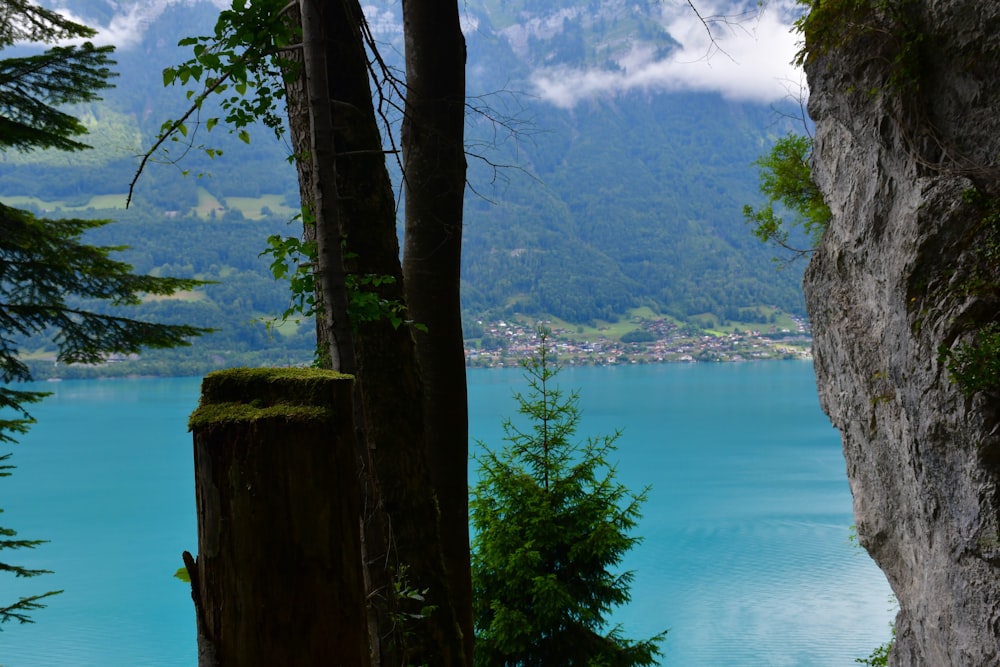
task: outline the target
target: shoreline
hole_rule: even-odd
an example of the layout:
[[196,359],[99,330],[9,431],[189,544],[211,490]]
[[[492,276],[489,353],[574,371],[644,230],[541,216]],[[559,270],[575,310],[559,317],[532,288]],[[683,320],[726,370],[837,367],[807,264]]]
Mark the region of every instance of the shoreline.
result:
[[[796,330],[785,329],[769,331],[750,329],[742,331],[737,328],[730,332],[693,331],[662,320],[641,321],[632,338],[642,338],[633,342],[601,335],[588,337],[560,328],[550,328],[550,346],[559,364],[581,366],[603,366],[664,363],[725,362],[776,360],[812,360],[811,344],[812,340],[804,322],[797,322]],[[523,323],[499,321],[484,327],[484,336],[479,339],[466,340],[465,351],[466,366],[472,368],[499,368],[517,366],[536,352],[539,340],[536,326],[529,326]]]
[[[796,330],[771,328],[767,331],[755,329],[724,331],[699,330],[681,326],[665,320],[642,320],[628,335],[616,336],[600,331],[585,334],[551,326],[549,341],[557,363],[567,366],[608,366],[673,363],[765,361],[770,360],[811,360],[811,337],[804,323],[797,323]],[[172,350],[110,359],[100,365],[56,364],[52,358],[36,358],[27,360],[35,382],[81,379],[199,377],[216,370],[238,367],[286,367],[311,365],[312,359],[277,350],[250,352],[203,350],[196,356],[185,356],[183,350]],[[538,326],[519,322],[500,321],[483,325],[483,336],[464,340],[465,367],[470,368],[501,368],[520,367],[522,361],[536,353],[538,346]]]

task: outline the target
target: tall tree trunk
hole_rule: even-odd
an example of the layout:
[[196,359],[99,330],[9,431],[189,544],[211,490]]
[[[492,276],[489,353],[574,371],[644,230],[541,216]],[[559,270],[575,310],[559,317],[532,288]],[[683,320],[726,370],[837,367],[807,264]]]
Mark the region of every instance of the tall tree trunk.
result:
[[322,296],[321,309],[317,316],[323,320],[322,328],[330,336],[321,347],[322,353],[329,357],[329,368],[351,374],[356,372],[354,346],[349,317],[345,264],[342,249],[343,232],[340,220],[336,154],[332,112],[328,84],[328,37],[325,32],[321,7],[322,0],[301,0],[299,6],[301,15],[303,70],[309,120],[309,163],[312,173],[312,196],[303,209],[312,212],[313,220],[304,220],[305,225],[313,224],[317,246],[316,277]]
[[[309,158],[312,142],[310,127],[309,101],[306,92],[302,49],[293,47],[285,50],[281,56],[289,65],[284,74],[296,72],[297,76],[285,78],[286,111],[289,124],[289,133],[298,180],[301,214],[303,218],[303,240],[316,242],[316,226],[305,221],[312,218],[312,202],[314,189],[312,162]],[[315,317],[317,348],[320,365],[329,369],[331,364],[327,353],[320,350],[321,341],[332,341],[332,334],[327,333],[326,317]],[[289,7],[285,17],[288,24],[296,29],[300,29],[302,19],[299,5],[295,3]],[[322,290],[317,287],[314,296],[318,309],[324,308]]]
[[473,642],[471,574],[469,560],[468,505],[468,428],[466,380],[460,302],[460,269],[463,203],[466,174],[464,147],[465,77],[466,50],[456,0],[403,0],[407,93],[402,133],[405,209],[405,242],[404,269],[407,303],[412,319],[426,327],[426,332],[416,331],[417,355],[424,385],[423,402],[431,475],[441,509],[442,545],[453,598],[464,636],[466,655],[471,665]]
[[[359,457],[371,511],[364,526],[366,561],[369,566],[373,663],[387,665],[407,664],[464,665],[464,648],[446,577],[438,518],[438,507],[428,467],[420,379],[411,335],[407,327],[394,327],[386,317],[353,318]],[[357,0],[303,0],[303,39],[325,37],[325,110],[315,100],[322,87],[307,78],[313,129],[318,127],[315,116],[332,109],[332,135],[322,143],[317,136],[309,145],[337,147],[316,163],[317,150],[311,150],[315,168],[305,177],[322,182],[313,189],[326,196],[335,192],[336,218],[340,235],[345,241],[345,270],[359,279],[376,278],[379,286],[360,286],[364,290],[374,290],[382,301],[403,303],[403,281],[395,223],[395,203],[371,95],[366,55],[360,27],[365,21]],[[397,588],[404,585],[426,593],[424,602],[397,595]],[[336,175],[333,189],[323,181]],[[307,4],[319,9],[317,15],[306,11]],[[321,299],[328,302],[324,284]],[[307,76],[318,69],[305,67]],[[290,100],[289,113],[297,106]],[[330,329],[319,327],[320,336]]]

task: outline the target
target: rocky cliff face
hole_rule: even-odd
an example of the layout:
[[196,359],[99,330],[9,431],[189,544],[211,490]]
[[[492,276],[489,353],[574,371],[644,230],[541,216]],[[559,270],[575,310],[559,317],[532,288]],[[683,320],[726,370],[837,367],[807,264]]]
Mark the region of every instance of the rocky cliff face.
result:
[[975,343],[982,325],[1000,319],[997,267],[1000,211],[1000,3],[977,0],[907,0],[824,4],[829,6],[857,5],[850,16],[826,17],[806,31],[811,115],[816,122],[813,171],[834,217],[806,273],[805,288],[814,331],[816,366],[821,402],[842,435],[860,541],[885,572],[900,602],[896,645],[889,664],[968,667],[1000,665],[1000,393],[990,390],[966,394],[951,378],[938,349]]

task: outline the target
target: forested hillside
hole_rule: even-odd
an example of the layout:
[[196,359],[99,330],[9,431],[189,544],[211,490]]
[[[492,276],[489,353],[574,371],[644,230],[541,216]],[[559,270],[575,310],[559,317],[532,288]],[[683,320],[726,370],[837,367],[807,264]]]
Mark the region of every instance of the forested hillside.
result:
[[[97,368],[77,366],[57,370],[60,377],[86,377],[111,374],[196,375],[212,369],[240,365],[279,365],[307,363],[313,356],[315,337],[312,322],[288,322],[277,328],[267,323],[289,305],[288,288],[266,272],[267,262],[258,256],[268,235],[289,231],[284,217],[276,216],[248,219],[236,210],[204,217],[194,214],[169,218],[160,212],[93,210],[82,212],[81,217],[106,218],[116,213],[124,218],[121,223],[98,229],[88,237],[92,244],[132,246],[119,256],[133,265],[138,273],[190,277],[211,281],[204,287],[167,298],[151,299],[139,306],[129,307],[130,316],[171,324],[196,323],[216,330],[194,341],[195,355],[190,348],[146,351],[141,359]],[[29,363],[38,378],[53,374],[51,349],[27,345]]]
[[[470,177],[466,208],[463,303],[469,318],[553,315],[574,323],[614,319],[636,305],[683,320],[706,313],[733,320],[740,309],[773,306],[790,313],[803,314],[799,265],[778,271],[770,250],[751,237],[740,213],[743,204],[757,200],[754,161],[792,122],[765,104],[731,102],[714,93],[629,92],[559,107],[533,93],[530,78],[537,66],[579,61],[598,66],[637,40],[668,52],[674,44],[656,21],[656,2],[625,8],[608,2],[531,4],[490,0],[467,6]],[[162,88],[161,69],[187,57],[175,44],[181,37],[209,32],[217,10],[209,3],[171,5],[160,13],[155,2],[138,13],[134,41],[118,45],[118,84],[102,103],[83,110],[95,151],[76,155],[0,155],[0,199],[48,215],[56,208],[123,220],[102,230],[102,243],[132,245],[127,257],[139,270],[219,281],[187,299],[147,303],[146,309],[222,330],[203,341],[221,351],[269,346],[264,326],[247,322],[282,311],[288,302],[257,256],[271,233],[295,234],[295,226],[283,226],[297,208],[294,170],[287,161],[289,146],[260,127],[248,145],[219,129],[193,133],[193,147],[170,143],[169,164],[152,164],[139,180],[132,210],[120,210],[140,152],[149,146],[164,119],[177,115],[186,100],[178,87]],[[370,20],[388,58],[397,57],[400,36],[388,2],[372,5]],[[76,14],[105,26],[129,6],[80,1]],[[211,161],[202,146],[222,149],[223,155]]]
[[729,103],[709,95],[679,94],[628,98],[584,105],[569,112],[545,108],[535,121],[540,130],[523,150],[536,181],[514,172],[510,186],[496,203],[470,198],[466,221],[465,305],[477,311],[505,307],[531,313],[552,313],[573,322],[607,317],[641,304],[682,319],[705,312],[728,317],[736,309],[771,304],[801,314],[798,267],[777,271],[770,249],[764,248],[746,229],[740,211],[742,204],[755,200],[756,172],[750,164],[773,137],[774,114],[770,109]]

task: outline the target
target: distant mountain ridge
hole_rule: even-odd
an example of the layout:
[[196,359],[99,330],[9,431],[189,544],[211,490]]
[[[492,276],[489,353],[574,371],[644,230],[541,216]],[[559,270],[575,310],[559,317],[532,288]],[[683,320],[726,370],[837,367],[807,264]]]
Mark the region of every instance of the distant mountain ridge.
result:
[[[463,289],[465,309],[474,316],[553,315],[574,323],[613,318],[640,304],[684,320],[707,312],[728,320],[741,309],[769,306],[802,315],[801,266],[776,272],[771,249],[759,245],[742,222],[741,205],[756,201],[756,170],[750,165],[792,123],[765,104],[731,102],[718,94],[637,89],[582,99],[570,106],[547,102],[538,88],[538,74],[565,67],[615,73],[637,51],[646,59],[661,57],[677,46],[662,22],[662,6],[657,2],[484,0],[463,6],[467,27],[470,106],[486,104],[509,128],[470,110],[469,131],[470,155],[470,191],[467,197]],[[88,109],[100,147],[84,163],[46,156],[0,156],[0,196],[27,195],[50,200],[124,192],[135,166],[134,154],[149,143],[162,123],[184,105],[182,90],[160,86],[160,70],[187,57],[173,45],[184,36],[210,33],[218,8],[208,3],[187,2],[134,4],[79,1],[76,13],[123,31],[121,15],[147,26],[139,41],[117,52],[121,77],[104,104]],[[139,182],[137,205],[160,211],[184,211],[197,205],[199,187],[220,199],[280,194],[291,204],[297,195],[293,169],[285,161],[289,148],[261,129],[248,147],[217,130],[196,140],[224,148],[225,156],[213,161],[191,150],[177,166],[155,166]],[[386,55],[401,53],[401,29],[393,12],[396,2],[368,2],[367,12]]]

